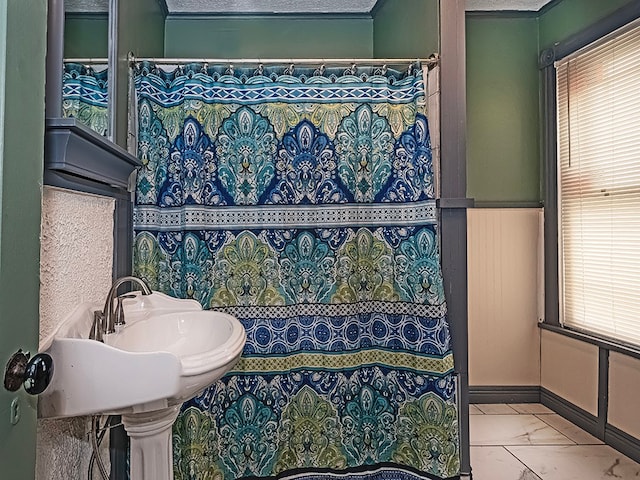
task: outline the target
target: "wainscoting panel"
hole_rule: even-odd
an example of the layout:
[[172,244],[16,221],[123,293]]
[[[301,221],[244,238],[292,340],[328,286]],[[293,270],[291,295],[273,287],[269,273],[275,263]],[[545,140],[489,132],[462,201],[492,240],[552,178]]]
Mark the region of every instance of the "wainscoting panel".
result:
[[540,208],[475,208],[468,211],[468,284],[469,316],[469,370],[471,386],[540,386],[540,334],[537,324],[538,318],[539,264]]
[[635,437],[640,439],[640,415],[638,411],[638,398],[640,398],[640,360],[631,357],[617,352],[611,352],[609,359],[609,400],[608,423]]
[[598,394],[599,350],[597,346],[590,344],[549,331],[543,330],[541,346],[542,357],[541,380],[541,386],[563,398],[594,416],[598,416]]

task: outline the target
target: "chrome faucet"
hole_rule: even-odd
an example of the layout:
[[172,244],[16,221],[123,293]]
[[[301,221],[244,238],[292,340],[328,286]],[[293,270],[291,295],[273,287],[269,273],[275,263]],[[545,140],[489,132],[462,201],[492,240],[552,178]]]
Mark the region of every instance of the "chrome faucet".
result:
[[[125,295],[117,296],[117,290],[123,284],[129,282],[138,284],[143,295],[150,295],[152,292],[144,280],[131,276],[126,276],[118,279],[114,282],[108,293],[105,305],[102,311],[95,311],[93,323],[89,338],[102,341],[105,334],[115,333],[117,328],[121,327],[125,324],[124,311],[122,304],[123,299],[130,298],[134,298],[134,295]],[[116,299],[117,305],[114,311],[113,304]]]

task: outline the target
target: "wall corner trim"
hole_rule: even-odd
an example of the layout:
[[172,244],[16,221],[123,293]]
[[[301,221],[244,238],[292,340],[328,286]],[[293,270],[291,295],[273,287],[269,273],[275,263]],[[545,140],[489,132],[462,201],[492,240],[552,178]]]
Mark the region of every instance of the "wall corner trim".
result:
[[168,6],[167,5],[166,0],[157,0],[157,1],[162,13],[164,15],[165,19],[169,14]]
[[387,0],[377,0],[376,2],[370,11],[369,14],[372,19],[375,19],[376,16],[380,11],[383,7]]

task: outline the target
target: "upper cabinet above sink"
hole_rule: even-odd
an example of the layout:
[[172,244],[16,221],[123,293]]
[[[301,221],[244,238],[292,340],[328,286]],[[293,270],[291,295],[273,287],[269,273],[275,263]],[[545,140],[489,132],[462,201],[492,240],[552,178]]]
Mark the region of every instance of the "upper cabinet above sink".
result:
[[[137,57],[164,57],[164,24],[166,13],[163,2],[155,0],[49,0],[48,28],[46,112],[47,122],[47,136],[45,158],[45,184],[130,200],[128,189],[131,171],[142,164],[136,159],[136,147],[128,130],[128,84],[129,76],[128,53],[132,52]],[[63,110],[63,79],[66,75],[68,82],[67,99]],[[90,133],[96,130],[103,139],[97,139]],[[86,94],[87,102],[81,103],[80,98]],[[81,92],[86,84],[89,92]],[[96,148],[102,150],[96,157]]]
[[[44,179],[47,184],[63,187],[73,188],[69,184],[78,184],[76,190],[82,186],[93,187],[90,193],[103,193],[108,194],[107,190],[127,192],[129,185],[129,180],[131,173],[142,164],[138,159],[122,148],[91,129],[74,118],[51,118],[46,120],[45,161],[45,168]],[[106,191],[94,191],[103,189]]]
[[64,0],[64,40],[63,53],[64,59],[63,82],[62,117],[67,118],[71,117],[100,134],[108,137],[110,133],[109,98],[109,33],[110,17],[108,0]]
[[142,164],[136,157],[127,151],[123,141],[118,145],[114,140],[116,114],[115,107],[115,69],[117,57],[116,44],[109,33],[115,31],[115,19],[113,13],[117,6],[117,0],[49,0],[47,67],[45,163],[44,184],[121,198],[127,198],[132,172]]

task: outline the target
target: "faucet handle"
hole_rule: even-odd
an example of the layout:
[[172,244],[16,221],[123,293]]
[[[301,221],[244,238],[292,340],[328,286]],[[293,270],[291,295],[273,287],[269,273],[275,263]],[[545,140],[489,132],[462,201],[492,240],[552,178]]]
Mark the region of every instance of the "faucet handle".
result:
[[115,318],[114,327],[117,333],[126,323],[125,321],[124,308],[122,304],[124,299],[128,299],[137,297],[133,294],[125,294],[117,297],[117,303],[115,311]]
[[94,317],[92,326],[89,334],[89,338],[101,342],[103,341],[103,331],[104,313],[97,309],[94,313]]

